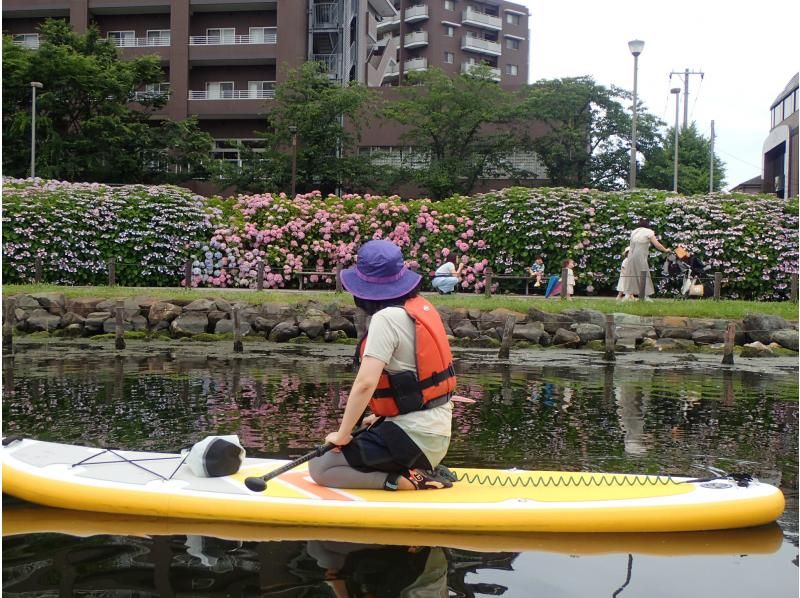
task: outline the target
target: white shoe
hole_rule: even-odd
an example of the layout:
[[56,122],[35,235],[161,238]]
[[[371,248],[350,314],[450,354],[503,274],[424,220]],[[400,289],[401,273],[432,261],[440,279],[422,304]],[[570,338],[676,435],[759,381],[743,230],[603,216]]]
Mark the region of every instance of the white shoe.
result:
[[653,299],[649,297],[645,297],[645,299],[643,299],[647,302],[652,302],[653,300]]

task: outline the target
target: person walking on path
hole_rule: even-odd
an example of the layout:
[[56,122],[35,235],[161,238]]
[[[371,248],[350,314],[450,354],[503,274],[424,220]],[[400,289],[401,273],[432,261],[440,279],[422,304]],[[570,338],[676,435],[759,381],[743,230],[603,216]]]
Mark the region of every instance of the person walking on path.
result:
[[[366,242],[359,250],[356,265],[341,272],[342,285],[354,296],[356,305],[372,316],[367,331],[356,348],[355,361],[358,368],[338,430],[327,435],[326,442],[340,447],[309,462],[309,473],[317,484],[329,487],[398,490],[418,490],[450,487],[453,483],[440,474],[440,464],[449,448],[453,408],[451,400],[456,384],[451,350],[441,317],[434,307],[418,293],[422,276],[406,268],[400,247],[384,239]],[[354,438],[351,432],[369,405],[371,412],[361,422],[370,428]]]
[[639,285],[641,271],[648,271],[645,292],[645,300],[650,300],[650,296],[655,292],[648,261],[650,247],[651,245],[663,253],[671,253],[671,250],[662,245],[657,238],[647,219],[641,218],[636,227],[631,233],[629,246],[630,250],[623,280],[622,289],[624,300],[632,299],[639,294]]

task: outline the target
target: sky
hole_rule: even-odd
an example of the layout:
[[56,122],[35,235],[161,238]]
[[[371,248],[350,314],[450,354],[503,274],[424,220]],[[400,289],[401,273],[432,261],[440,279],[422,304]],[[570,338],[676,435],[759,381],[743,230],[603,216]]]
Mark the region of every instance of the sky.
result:
[[709,139],[712,119],[715,127],[715,152],[726,168],[724,189],[728,189],[761,173],[762,145],[770,130],[770,106],[800,66],[800,2],[793,0],[752,1],[732,0],[638,0],[513,0],[528,7],[531,14],[529,21],[531,50],[529,72],[529,81],[587,75],[592,76],[597,83],[607,86],[613,84],[632,91],[634,61],[627,42],[638,38],[646,43],[638,62],[637,94],[645,109],[672,126],[675,121],[675,96],[670,94],[670,87],[681,87],[679,114],[683,123],[683,75],[670,77],[671,71],[702,71],[705,76],[689,75],[688,121],[696,121],[699,132]]

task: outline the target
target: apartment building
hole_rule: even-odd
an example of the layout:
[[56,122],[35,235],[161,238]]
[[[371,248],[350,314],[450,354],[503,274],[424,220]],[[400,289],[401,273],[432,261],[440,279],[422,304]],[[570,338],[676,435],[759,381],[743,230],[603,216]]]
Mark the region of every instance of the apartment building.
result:
[[763,173],[762,192],[773,193],[782,198],[794,197],[798,195],[798,137],[800,106],[799,75],[795,74],[770,106],[770,132],[763,144]]
[[[155,116],[179,120],[196,115],[203,129],[215,137],[215,157],[235,161],[239,158],[235,142],[257,144],[257,132],[262,131],[269,102],[286,73],[309,59],[325,63],[331,80],[358,81],[372,87],[392,87],[402,83],[409,72],[435,66],[453,74],[465,72],[479,64],[488,64],[499,84],[512,87],[527,83],[529,40],[527,7],[502,0],[3,0],[3,34],[11,35],[16,43],[36,49],[39,43],[38,26],[47,18],[65,19],[75,31],[84,32],[92,24],[118,47],[123,58],[157,54],[165,74],[165,83],[138,90],[138,94],[166,94],[169,101]],[[363,141],[365,148],[398,148],[399,128],[388,126],[367,131]]]

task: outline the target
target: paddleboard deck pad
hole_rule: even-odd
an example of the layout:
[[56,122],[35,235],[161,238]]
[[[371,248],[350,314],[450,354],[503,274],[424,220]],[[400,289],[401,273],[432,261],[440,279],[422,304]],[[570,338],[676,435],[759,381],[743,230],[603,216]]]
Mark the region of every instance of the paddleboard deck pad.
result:
[[784,510],[784,498],[779,489],[754,479],[725,478],[706,481],[664,476],[601,473],[451,468],[459,479],[452,488],[422,491],[344,490],[317,486],[309,477],[305,464],[268,482],[266,491],[257,494],[245,488],[245,478],[264,475],[288,463],[282,460],[246,458],[237,474],[209,479],[193,475],[179,454],[103,449],[25,439],[5,439],[1,450],[4,493],[38,504],[65,509],[155,517],[310,526],[441,531],[494,532],[674,532],[728,529],[761,525],[775,521]]

